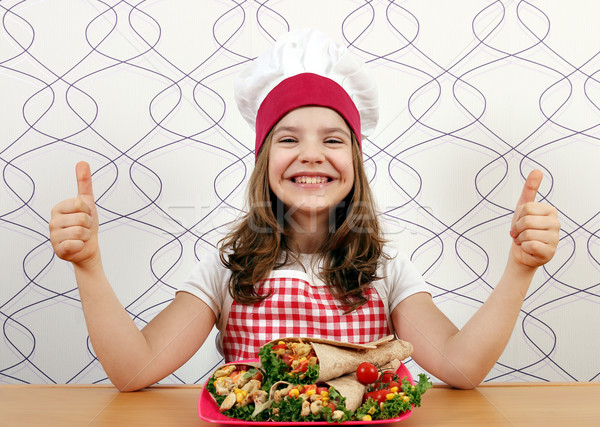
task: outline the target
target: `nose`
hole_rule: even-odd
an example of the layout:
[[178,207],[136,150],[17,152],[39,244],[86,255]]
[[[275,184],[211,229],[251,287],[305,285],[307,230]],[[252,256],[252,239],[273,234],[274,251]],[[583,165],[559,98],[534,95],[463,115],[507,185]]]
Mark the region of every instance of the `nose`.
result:
[[299,161],[303,163],[323,163],[325,159],[325,156],[322,144],[317,139],[311,139],[303,142],[300,147],[300,152],[298,156]]

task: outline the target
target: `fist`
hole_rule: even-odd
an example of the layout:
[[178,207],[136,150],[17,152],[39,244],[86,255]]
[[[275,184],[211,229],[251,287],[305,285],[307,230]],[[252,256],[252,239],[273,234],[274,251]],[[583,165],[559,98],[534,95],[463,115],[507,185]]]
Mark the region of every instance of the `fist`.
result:
[[518,264],[529,267],[536,268],[546,263],[552,259],[556,251],[559,240],[560,225],[556,208],[548,204],[534,201],[543,177],[541,171],[535,169],[528,176],[514,214],[511,227],[510,234],[513,239],[513,243],[511,247],[511,258]]
[[52,210],[49,225],[51,244],[57,256],[76,265],[82,265],[91,262],[99,261],[98,234],[98,218],[93,193],[90,166],[85,162],[79,162],[76,167],[76,175],[78,192],[76,197],[59,202]]

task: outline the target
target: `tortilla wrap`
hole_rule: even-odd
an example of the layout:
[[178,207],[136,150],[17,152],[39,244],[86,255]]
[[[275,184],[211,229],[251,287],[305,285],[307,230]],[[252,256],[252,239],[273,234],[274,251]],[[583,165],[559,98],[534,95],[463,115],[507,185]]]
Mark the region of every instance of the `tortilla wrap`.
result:
[[[262,374],[261,366],[259,362],[247,361],[249,362],[237,362],[229,363],[222,365],[216,369],[212,372],[210,378],[209,376],[209,381],[214,377],[215,373],[221,370],[230,366],[234,366],[237,370],[238,367],[245,367],[256,368]],[[216,396],[215,397],[211,391],[209,394],[214,401],[217,406],[219,406]]]
[[[363,402],[363,398],[368,386],[363,384],[358,381],[356,373],[355,372],[330,380],[326,381],[326,384],[335,388],[342,396],[346,398],[346,408],[353,412],[361,406]],[[384,370],[389,370],[396,372],[400,366],[401,362],[397,359],[395,359],[382,368]]]
[[[363,384],[358,381],[356,373],[355,372],[323,382],[331,387],[334,387],[345,399],[345,408],[353,412],[361,406],[363,402],[363,398],[368,386]],[[270,407],[274,399],[275,392],[293,384],[286,381],[279,381],[272,386],[269,392],[269,400],[263,405],[257,406],[253,416]],[[400,366],[401,362],[396,358],[381,368],[384,370],[390,370],[396,372]]]
[[396,340],[379,345],[376,349],[366,349],[362,350],[352,349],[317,343],[313,343],[313,347],[317,356],[319,365],[319,376],[316,382],[324,382],[355,371],[362,362],[368,362],[379,366],[383,366],[396,359],[402,361],[412,354],[413,348],[410,343],[400,340]]
[[393,340],[393,334],[371,343],[361,344],[349,343],[317,338],[301,337],[287,337],[270,341],[264,345],[282,342],[302,342],[311,344],[318,358],[319,374],[316,382],[324,382],[355,371],[359,364],[363,362],[369,362],[381,367],[395,359],[402,361],[412,355],[413,346],[408,342],[397,339]]

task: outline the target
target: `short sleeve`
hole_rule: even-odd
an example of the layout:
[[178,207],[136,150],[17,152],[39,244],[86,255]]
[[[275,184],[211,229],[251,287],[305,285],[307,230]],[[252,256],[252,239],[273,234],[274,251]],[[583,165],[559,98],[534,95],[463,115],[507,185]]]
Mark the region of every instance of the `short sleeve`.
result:
[[383,283],[388,299],[388,305],[390,312],[403,300],[409,296],[418,293],[423,292],[431,294],[428,286],[424,279],[405,253],[395,250],[389,250],[388,254],[392,257],[384,262],[383,269]]
[[194,267],[188,277],[178,289],[176,292],[187,292],[199,298],[211,308],[218,320],[220,318],[222,309],[228,296],[228,283],[230,271],[223,266],[218,254],[212,254],[202,258]]

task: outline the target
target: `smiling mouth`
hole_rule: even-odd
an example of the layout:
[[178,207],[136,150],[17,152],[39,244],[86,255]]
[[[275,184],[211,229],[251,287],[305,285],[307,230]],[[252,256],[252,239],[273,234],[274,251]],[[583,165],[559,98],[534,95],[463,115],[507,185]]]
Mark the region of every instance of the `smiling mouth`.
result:
[[299,176],[295,177],[292,177],[292,182],[300,184],[321,184],[326,183],[332,181],[332,179],[328,177],[322,176]]

